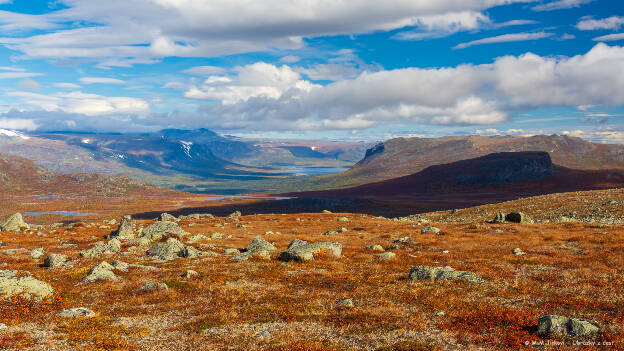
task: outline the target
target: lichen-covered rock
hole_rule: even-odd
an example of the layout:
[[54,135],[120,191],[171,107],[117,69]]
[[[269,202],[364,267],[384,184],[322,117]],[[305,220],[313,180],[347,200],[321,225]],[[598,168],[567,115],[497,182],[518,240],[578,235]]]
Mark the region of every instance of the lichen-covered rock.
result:
[[555,315],[547,315],[539,318],[538,323],[537,334],[542,336],[557,337],[564,337],[568,336],[575,337],[584,337],[596,333],[600,330],[600,326],[595,323],[585,320]]
[[340,307],[343,307],[350,308],[354,307],[354,303],[353,303],[352,299],[346,298],[344,299],[343,299],[336,301],[336,305]]
[[49,254],[44,260],[43,266],[49,268],[54,268],[62,266],[64,266],[67,260],[67,256],[60,254]]
[[93,247],[87,250],[80,252],[80,256],[87,258],[91,258],[107,253],[116,253],[121,252],[121,242],[116,239],[112,239],[107,242],[100,241],[96,243]]
[[194,235],[189,238],[188,237],[187,243],[191,244],[203,240],[209,240],[211,239],[206,236],[201,234],[198,234]]
[[384,248],[380,245],[376,244],[378,245],[370,245],[365,247],[366,250],[377,252],[383,252],[384,250]]
[[235,219],[237,220],[241,215],[242,217],[242,213],[240,211],[236,211],[232,213],[227,216],[227,218],[231,219]]
[[15,213],[7,218],[5,221],[0,224],[0,231],[20,231],[23,229],[29,229],[29,224],[25,223],[21,214],[22,213]]
[[133,239],[135,235],[134,234],[133,226],[134,224],[131,215],[124,215],[117,229],[110,233],[110,238],[116,238],[120,240],[124,240]]
[[130,265],[128,263],[118,260],[114,260],[111,264],[114,268],[115,269],[121,271],[128,271]]
[[50,284],[36,279],[30,276],[30,273],[26,272],[26,275],[20,275],[18,271],[11,270],[11,271],[3,270],[5,271],[0,271],[0,298],[5,298],[13,296],[20,295],[26,298],[39,300],[53,295],[53,290]]
[[480,276],[475,273],[467,271],[456,271],[452,268],[447,266],[445,267],[419,266],[415,266],[411,268],[409,275],[409,280],[432,281],[446,281],[463,280],[472,283],[480,283],[484,281]]
[[178,257],[181,252],[186,248],[181,242],[174,238],[168,238],[165,242],[159,243],[150,248],[147,253],[151,256],[163,260],[170,260]]
[[67,309],[58,313],[59,316],[69,318],[83,318],[95,316],[95,313],[91,310],[87,308],[82,307],[79,307],[75,308]]
[[492,223],[503,223],[507,220],[505,220],[505,216],[503,212],[501,211],[498,212],[498,213],[492,221]]
[[250,258],[266,259],[270,259],[270,253],[278,249],[273,245],[260,236],[256,236],[248,246],[247,245],[246,251],[234,257],[233,260],[237,262],[247,261]]
[[379,253],[374,256],[378,258],[378,259],[385,260],[391,260],[395,258],[396,258],[396,254],[392,252],[382,252],[384,253]]
[[45,251],[41,246],[40,248],[36,248],[31,251],[30,250],[29,257],[33,259],[38,259],[45,255]]
[[277,249],[274,245],[270,243],[260,236],[256,236],[252,241],[246,248],[248,252],[252,251],[261,250],[265,250],[270,252],[275,251],[277,251]]
[[136,292],[154,291],[161,290],[168,290],[168,286],[163,282],[151,282],[153,283],[148,283],[142,286],[135,291]]
[[308,242],[304,240],[299,239],[295,239],[288,245],[287,249],[290,249],[297,246],[308,244]]
[[195,258],[201,254],[201,252],[194,247],[192,246],[186,246],[179,254],[180,257],[189,258]]
[[113,272],[114,267],[106,262],[102,262],[90,269],[88,276],[85,279],[85,283],[90,283],[101,280],[117,280],[119,279]]
[[293,246],[289,245],[290,248],[280,254],[280,260],[285,261],[290,261],[292,260],[301,262],[305,262],[313,260],[315,256],[322,252],[328,252],[336,257],[340,257],[342,252],[342,246],[340,243],[332,242],[319,242],[315,243],[300,244]]
[[170,214],[166,213],[161,213],[161,214],[158,219],[159,221],[164,222],[177,222],[178,220],[176,217]]
[[181,238],[188,234],[176,223],[172,222],[168,222],[158,221],[147,227],[141,232],[141,238],[146,239],[151,241],[155,241],[159,240],[164,236],[170,234],[176,235],[179,238]]
[[421,234],[426,234],[431,233],[438,234],[440,233],[440,229],[436,227],[432,226],[427,226],[421,229]]
[[223,252],[224,255],[236,255],[240,254],[240,251],[238,249],[232,248],[225,248]]
[[513,254],[517,256],[521,256],[526,254],[525,253],[522,249],[518,248],[514,248],[512,251],[512,255]]

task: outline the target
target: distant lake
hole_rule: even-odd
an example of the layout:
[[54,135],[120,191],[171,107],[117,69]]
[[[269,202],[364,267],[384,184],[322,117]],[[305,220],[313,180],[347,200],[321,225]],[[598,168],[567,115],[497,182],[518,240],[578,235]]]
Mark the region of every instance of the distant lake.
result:
[[274,196],[276,197],[268,196],[257,196],[235,195],[226,195],[224,196],[207,196],[200,199],[202,200],[209,201],[213,201],[227,199],[261,199],[282,200],[292,199],[295,197],[282,197]]
[[26,214],[31,215],[37,215],[50,214],[66,216],[83,216],[90,215],[86,213],[82,213],[75,211],[35,211],[33,212],[26,212]]
[[321,175],[338,173],[343,172],[349,169],[351,167],[335,167],[313,166],[289,166],[283,168],[286,169],[286,173],[289,173],[295,175]]

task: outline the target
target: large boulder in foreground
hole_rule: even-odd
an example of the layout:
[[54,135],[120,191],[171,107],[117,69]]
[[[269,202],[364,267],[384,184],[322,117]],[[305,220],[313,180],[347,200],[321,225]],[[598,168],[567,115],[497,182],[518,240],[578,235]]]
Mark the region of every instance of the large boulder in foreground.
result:
[[285,261],[290,261],[292,260],[300,262],[305,262],[313,260],[315,256],[323,252],[327,252],[336,257],[341,257],[342,250],[342,246],[340,243],[332,242],[326,242],[308,243],[302,240],[295,239],[289,246],[287,250],[282,252],[280,256],[280,260]]
[[444,267],[420,266],[415,266],[411,268],[409,275],[409,280],[429,281],[433,282],[440,281],[448,281],[463,280],[472,283],[480,283],[484,281],[480,276],[475,273],[467,271],[457,271],[448,266]]
[[38,280],[30,276],[30,273],[26,272],[26,275],[20,275],[18,271],[12,270],[4,270],[0,272],[0,298],[5,298],[13,296],[20,295],[26,298],[39,300],[53,295],[53,289],[48,283]]
[[15,213],[4,220],[0,225],[0,231],[20,231],[23,229],[29,229],[29,224],[25,223],[21,214],[22,213]]
[[124,215],[117,229],[110,233],[110,238],[116,238],[120,240],[134,239],[133,221],[131,215]]
[[580,319],[570,318],[564,316],[552,315],[547,315],[539,318],[538,323],[537,334],[542,336],[555,337],[585,337],[599,332],[600,328],[596,323]]

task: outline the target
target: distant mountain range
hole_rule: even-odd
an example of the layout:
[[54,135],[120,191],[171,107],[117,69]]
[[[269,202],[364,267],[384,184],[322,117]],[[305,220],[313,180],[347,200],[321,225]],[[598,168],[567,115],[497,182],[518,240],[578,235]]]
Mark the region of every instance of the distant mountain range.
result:
[[554,135],[538,135],[529,137],[499,136],[453,136],[437,138],[395,138],[378,144],[367,150],[365,157],[347,171],[323,177],[316,182],[316,190],[345,188],[413,174],[433,165],[444,164],[500,152],[544,151],[548,153],[554,163],[560,166],[579,170],[624,169],[624,145],[593,143],[577,137]]

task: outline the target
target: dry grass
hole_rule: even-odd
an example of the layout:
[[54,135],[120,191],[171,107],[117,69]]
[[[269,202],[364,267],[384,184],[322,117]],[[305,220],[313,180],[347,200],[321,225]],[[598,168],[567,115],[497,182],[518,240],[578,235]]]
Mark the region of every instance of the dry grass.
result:
[[[472,349],[515,350],[525,348],[525,342],[543,340],[534,334],[538,316],[556,314],[595,320],[605,327],[596,339],[616,343],[610,349],[622,349],[624,344],[624,225],[608,225],[598,228],[589,223],[490,224],[483,222],[440,222],[432,224],[442,229],[442,235],[420,234],[419,223],[392,221],[359,214],[333,214],[305,213],[295,215],[268,214],[243,216],[239,223],[225,218],[181,221],[181,227],[192,234],[220,232],[232,238],[203,241],[193,245],[204,250],[245,247],[255,235],[262,235],[282,250],[295,238],[316,241],[337,241],[343,244],[343,257],[338,259],[325,256],[308,263],[282,262],[276,259],[278,252],[271,261],[254,260],[236,264],[224,256],[156,262],[146,258],[144,250],[129,254],[106,255],[93,259],[80,258],[78,252],[101,240],[110,230],[97,228],[104,223],[98,218],[88,218],[86,226],[42,230],[42,235],[0,232],[3,269],[25,270],[54,286],[55,296],[39,303],[16,299],[0,303],[0,321],[11,328],[0,334],[0,348],[19,349],[82,349],[196,350],[201,349],[338,350],[352,349],[383,350],[457,350]],[[484,284],[408,282],[407,277],[411,265],[451,266],[456,269],[476,272],[487,280]],[[157,271],[133,267],[127,272],[116,272],[121,281],[81,284],[89,268],[104,260],[110,262],[114,259],[158,267]],[[74,267],[49,270],[39,266],[42,261],[27,258],[28,251],[4,256],[2,250],[43,247],[47,252],[67,254]],[[394,250],[398,257],[392,261],[380,261],[364,246],[376,244],[389,248],[396,238],[410,236],[414,243]],[[94,318],[67,320],[54,314],[62,309],[79,306],[90,308],[98,314]],[[166,282],[169,290],[135,293],[136,289],[148,282]],[[336,300],[352,298],[355,308],[337,307]],[[32,324],[54,331],[43,336],[33,333]],[[322,233],[345,226],[349,231],[331,237]],[[181,276],[189,268],[200,274],[187,280]],[[517,257],[510,252],[516,246],[528,253]],[[559,348],[573,350],[579,348],[568,341],[567,346]],[[130,207],[121,207],[115,215],[119,216]],[[531,209],[537,211],[542,202],[536,201]],[[337,222],[341,216],[348,216],[349,222]],[[144,226],[152,221],[137,221]],[[263,235],[268,231],[283,233]]]

